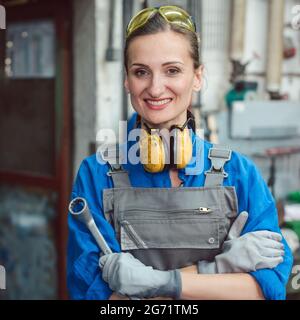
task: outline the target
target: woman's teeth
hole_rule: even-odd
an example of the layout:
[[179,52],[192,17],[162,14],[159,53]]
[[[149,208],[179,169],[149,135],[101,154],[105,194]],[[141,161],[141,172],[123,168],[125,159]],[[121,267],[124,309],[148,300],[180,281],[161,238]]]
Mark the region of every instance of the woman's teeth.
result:
[[165,104],[171,101],[173,99],[163,99],[165,100],[156,101],[150,100],[146,100],[149,104],[157,106]]

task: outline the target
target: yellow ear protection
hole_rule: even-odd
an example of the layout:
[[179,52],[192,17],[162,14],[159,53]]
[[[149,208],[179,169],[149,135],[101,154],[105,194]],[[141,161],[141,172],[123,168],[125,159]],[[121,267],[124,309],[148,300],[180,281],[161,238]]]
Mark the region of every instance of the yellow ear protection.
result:
[[[188,123],[195,133],[195,123],[193,114],[188,110],[188,113],[187,119],[183,126],[173,125],[169,130],[165,129],[160,130],[151,128],[144,122],[143,123],[147,130],[141,130],[139,145],[140,145],[140,159],[146,171],[154,173],[155,172],[160,172],[168,168],[168,169],[173,168],[182,169],[188,164],[192,157],[192,141],[190,136]],[[139,115],[137,121],[141,122]]]

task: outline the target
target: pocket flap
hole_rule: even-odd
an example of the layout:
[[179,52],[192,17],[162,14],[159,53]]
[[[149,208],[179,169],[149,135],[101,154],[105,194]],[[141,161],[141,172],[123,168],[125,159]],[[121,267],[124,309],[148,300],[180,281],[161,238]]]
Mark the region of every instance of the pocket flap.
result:
[[169,219],[146,219],[140,220],[136,219],[123,221],[121,223],[121,244],[122,250],[128,250],[145,248],[155,248],[174,249],[178,248],[197,249],[214,249],[219,247],[219,223],[218,219],[206,219],[202,217],[201,219],[193,218]]

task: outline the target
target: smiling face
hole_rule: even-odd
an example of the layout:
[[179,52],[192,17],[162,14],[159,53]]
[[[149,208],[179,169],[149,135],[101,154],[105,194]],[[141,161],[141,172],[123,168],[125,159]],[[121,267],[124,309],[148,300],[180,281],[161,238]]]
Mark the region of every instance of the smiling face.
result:
[[157,128],[170,128],[172,124],[182,125],[186,120],[186,113],[188,108],[191,104],[193,91],[200,91],[202,80],[202,66],[195,70],[192,58],[190,52],[190,45],[187,39],[182,35],[173,31],[169,30],[154,34],[138,36],[130,43],[128,50],[128,69],[125,81],[125,87],[130,94],[132,106],[141,117],[150,125]]

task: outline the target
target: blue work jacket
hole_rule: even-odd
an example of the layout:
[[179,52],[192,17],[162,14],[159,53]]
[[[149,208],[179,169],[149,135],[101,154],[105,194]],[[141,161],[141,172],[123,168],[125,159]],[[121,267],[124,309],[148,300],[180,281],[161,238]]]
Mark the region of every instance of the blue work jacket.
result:
[[[252,161],[237,152],[232,152],[231,160],[226,163],[224,168],[228,175],[224,182],[224,186],[235,186],[238,200],[238,212],[246,211],[250,214],[243,233],[258,230],[268,230],[280,233],[276,206],[273,198],[259,171]],[[99,256],[99,250],[96,243],[88,230],[84,225],[72,218],[69,213],[68,218],[68,229],[69,227],[67,258],[67,283],[70,299],[94,299],[105,300],[109,298],[112,293],[108,285],[102,278],[101,271],[98,264]],[[72,190],[71,199],[79,196],[86,199],[91,212],[98,227],[113,252],[120,252],[121,250],[113,228],[104,217],[102,199],[103,189],[112,188],[113,184],[111,178],[107,174],[110,168],[108,164],[100,164],[95,154],[83,160],[80,167]],[[291,270],[293,260],[291,251],[284,239],[285,250],[284,261],[273,269],[263,269],[250,273],[260,286],[266,299],[286,299],[286,286]],[[211,167],[211,162],[208,156],[208,150],[212,147],[211,143],[202,140],[197,136],[193,134],[193,155],[202,157],[205,161],[198,167],[191,163],[184,169],[179,169],[179,177],[183,182],[183,187],[199,187],[204,186],[205,178],[204,172]],[[150,173],[145,171],[141,163],[135,165],[128,163],[123,166],[129,173],[129,178],[133,187],[149,187],[168,188],[172,186],[168,171],[157,173]],[[135,117],[129,122],[128,128],[132,127]],[[132,146],[128,142],[128,149]]]

